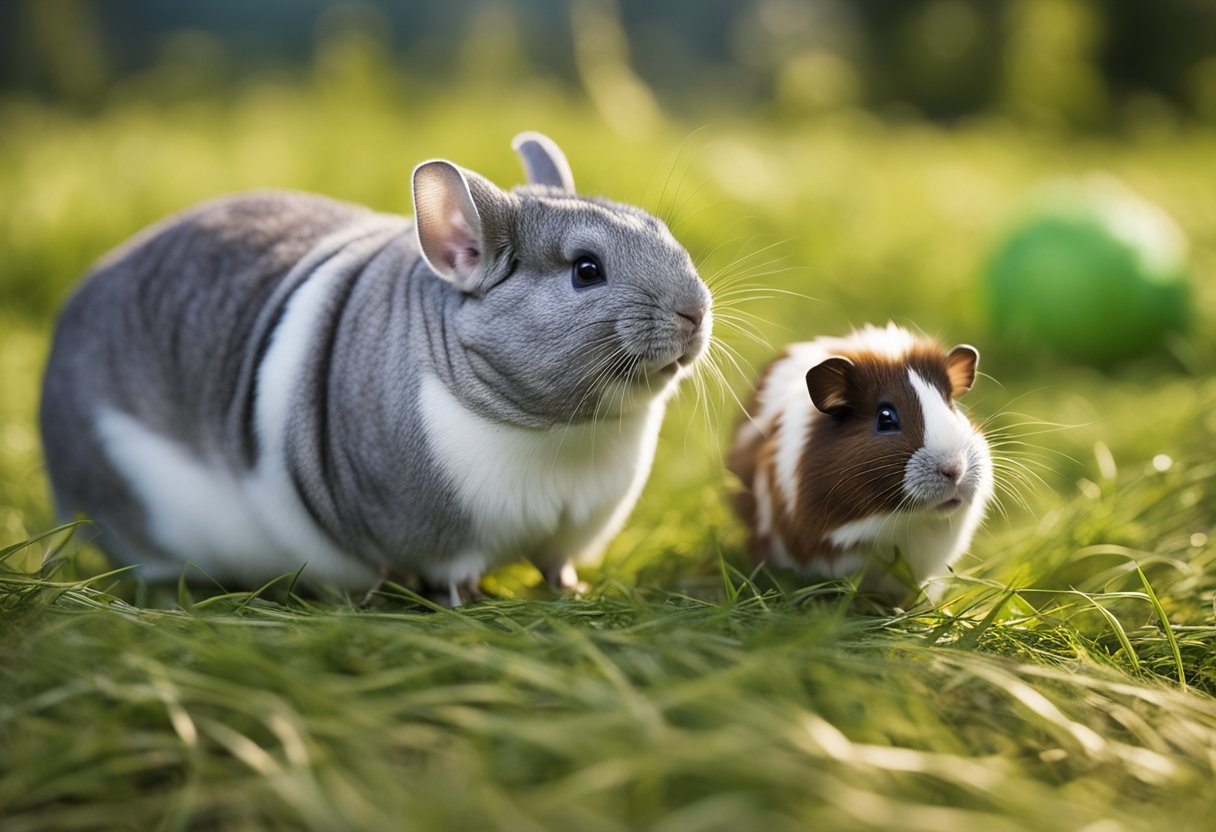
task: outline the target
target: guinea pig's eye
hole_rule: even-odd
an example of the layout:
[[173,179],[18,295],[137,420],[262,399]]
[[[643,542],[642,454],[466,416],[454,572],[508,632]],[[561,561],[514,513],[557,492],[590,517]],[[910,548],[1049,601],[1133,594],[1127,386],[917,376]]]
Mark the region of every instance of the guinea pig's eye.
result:
[[877,411],[876,424],[876,431],[879,433],[895,433],[900,431],[900,421],[896,410],[893,406],[887,405],[880,405]]
[[603,268],[597,259],[590,255],[584,255],[579,257],[574,261],[572,275],[572,282],[576,290],[602,284],[606,281]]

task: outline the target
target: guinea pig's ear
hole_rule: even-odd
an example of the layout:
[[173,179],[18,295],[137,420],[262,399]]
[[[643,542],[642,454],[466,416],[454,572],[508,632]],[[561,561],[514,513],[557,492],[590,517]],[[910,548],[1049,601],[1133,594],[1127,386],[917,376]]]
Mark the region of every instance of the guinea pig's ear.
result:
[[948,376],[951,386],[951,397],[956,398],[969,391],[974,383],[977,372],[979,357],[978,351],[970,345],[962,344],[952,348],[947,355],[947,366]]
[[848,394],[851,372],[854,365],[849,359],[834,355],[807,371],[806,380],[810,396],[817,409],[826,414],[836,416],[844,415],[850,408]]
[[463,171],[455,165],[445,160],[433,160],[421,164],[413,171],[412,184],[416,231],[421,251],[428,265],[441,277],[465,292],[473,291],[490,267],[489,261],[492,255],[485,244],[487,237],[482,217],[470,189],[470,185]]
[[512,141],[512,147],[521,157],[529,183],[559,188],[573,193],[575,189],[573,174],[565,155],[553,140],[537,132],[529,131],[516,135]]

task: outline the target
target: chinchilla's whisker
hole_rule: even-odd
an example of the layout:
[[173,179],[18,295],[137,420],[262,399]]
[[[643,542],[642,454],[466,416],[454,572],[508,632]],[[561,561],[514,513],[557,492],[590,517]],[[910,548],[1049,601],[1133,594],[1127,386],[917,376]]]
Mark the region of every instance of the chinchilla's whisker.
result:
[[[744,256],[743,251],[755,241],[759,239],[759,235],[751,235],[725,236],[711,249],[696,259],[695,263],[698,273],[702,271],[708,263],[724,248],[732,245],[736,246],[735,252],[727,264],[718,268],[713,274],[718,275],[729,269],[732,265],[738,262],[740,257],[750,256],[750,254]],[[740,216],[733,220],[726,233],[730,233],[729,228],[743,221]]]
[[[703,125],[689,132],[681,143],[675,159],[669,169],[654,213],[670,227],[672,218],[671,211],[677,196],[673,195],[673,202],[664,207],[668,189],[675,171],[679,168],[685,152],[693,138],[707,127]],[[677,186],[677,194],[690,167],[695,159],[685,165],[680,182]]]
[[[712,287],[716,278],[723,274],[730,272],[737,266],[744,264],[751,260],[767,253],[780,246],[788,244],[797,238],[790,237],[777,240],[745,253],[740,250],[736,256],[713,273],[706,279],[706,283]],[[780,258],[768,262],[773,263],[780,262]]]
[[[709,184],[709,180],[705,179],[691,193],[675,206],[668,223],[669,230],[675,233],[683,223],[707,210],[711,210],[721,204],[712,204],[698,210],[690,215],[681,215],[684,210],[693,199]],[[682,188],[683,179],[678,187]]]

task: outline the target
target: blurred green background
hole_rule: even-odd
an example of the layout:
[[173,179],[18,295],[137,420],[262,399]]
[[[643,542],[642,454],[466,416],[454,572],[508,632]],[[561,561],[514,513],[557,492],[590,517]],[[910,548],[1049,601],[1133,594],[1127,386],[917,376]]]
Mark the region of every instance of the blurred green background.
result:
[[[0,816],[5,830],[116,828],[383,829],[415,828],[659,830],[1209,830],[1216,808],[1216,619],[1216,4],[1200,0],[927,2],[758,0],[438,2],[11,0],[0,4],[0,632]],[[248,188],[287,186],[406,213],[413,165],[441,155],[509,186],[522,178],[508,141],[523,129],[543,130],[566,149],[581,191],[636,203],[666,217],[715,290],[719,346],[668,414],[650,485],[583,597],[545,598],[531,569],[511,568],[490,579],[491,599],[436,615],[395,596],[361,608],[352,599],[179,594],[176,609],[135,608],[130,585],[70,580],[105,568],[96,551],[59,550],[60,535],[2,552],[52,525],[36,427],[38,387],[57,308],[92,261],[145,225],[208,196]],[[725,507],[722,456],[755,374],[786,343],[889,319],[981,350],[983,375],[965,401],[995,447],[1000,496],[940,607],[880,611],[783,576],[749,582],[743,530]],[[1151,283],[1184,278],[1183,314],[1165,330],[1141,326]]]
[[[38,0],[0,6],[0,466],[0,539],[17,540],[50,524],[35,426],[38,379],[56,309],[90,262],[140,228],[178,208],[223,192],[269,186],[317,191],[390,211],[409,211],[408,174],[419,160],[442,155],[509,186],[521,177],[508,140],[521,129],[543,130],[565,147],[581,190],[639,204],[666,217],[718,292],[721,385],[709,370],[699,396],[690,384],[666,429],[654,480],[613,557],[629,562],[640,536],[672,518],[710,506],[713,542],[676,530],[662,545],[701,564],[722,540],[734,552],[741,534],[721,505],[721,456],[755,373],[785,343],[889,319],[980,348],[986,377],[967,398],[974,413],[1011,441],[1002,505],[969,563],[990,562],[1000,540],[1121,469],[1204,456],[1216,434],[1213,260],[1216,247],[1216,4],[1176,0],[1148,5],[1080,0],[1016,0],[978,4],[949,0],[908,3],[771,0],[650,3],[604,0],[377,4],[366,2],[105,2]],[[1116,183],[1167,216],[1189,283],[1187,327],[1152,338],[1127,361],[1081,360],[994,326],[984,285],[993,257],[1044,190],[1097,179]],[[667,580],[700,568],[666,555],[643,561]]]

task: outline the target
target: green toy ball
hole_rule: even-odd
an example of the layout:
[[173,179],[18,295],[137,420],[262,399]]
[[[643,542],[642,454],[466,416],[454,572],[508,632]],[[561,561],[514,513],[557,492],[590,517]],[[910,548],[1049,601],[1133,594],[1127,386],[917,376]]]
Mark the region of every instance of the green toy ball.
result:
[[1187,244],[1184,234],[1161,208],[1134,195],[1114,181],[1106,179],[1052,187],[1041,194],[1003,236],[988,263],[985,278],[988,310],[995,334],[1000,340],[1018,345],[1041,344],[1073,359],[1100,366],[1149,353],[1162,345],[1168,332],[1185,330],[1189,317],[1189,289],[1187,279]]

